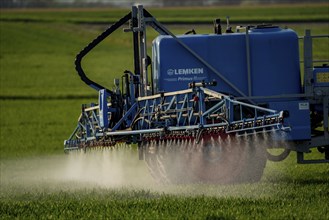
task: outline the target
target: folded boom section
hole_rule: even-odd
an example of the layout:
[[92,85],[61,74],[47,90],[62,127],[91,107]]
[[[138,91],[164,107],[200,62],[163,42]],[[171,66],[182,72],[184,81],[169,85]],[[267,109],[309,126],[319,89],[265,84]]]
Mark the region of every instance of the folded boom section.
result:
[[185,90],[142,97],[138,98],[131,108],[126,111],[118,112],[118,108],[112,108],[111,104],[107,102],[108,97],[103,95],[105,91],[100,91],[100,104],[87,106],[83,105],[81,114],[76,128],[68,140],[65,141],[65,150],[83,149],[93,147],[103,147],[114,146],[117,142],[135,143],[147,140],[155,140],[169,139],[179,137],[184,138],[193,137],[197,143],[203,135],[210,134],[224,135],[232,133],[243,134],[250,134],[259,131],[270,131],[274,129],[284,129],[282,124],[285,113],[237,101],[227,95],[221,94],[206,88],[197,87]]

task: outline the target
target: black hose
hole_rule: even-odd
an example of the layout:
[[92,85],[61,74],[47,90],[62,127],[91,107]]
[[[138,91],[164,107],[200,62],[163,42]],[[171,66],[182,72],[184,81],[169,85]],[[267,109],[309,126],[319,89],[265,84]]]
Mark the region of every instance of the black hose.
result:
[[290,149],[285,148],[283,152],[278,155],[274,155],[270,153],[266,150],[267,158],[269,160],[273,162],[277,162],[282,161],[288,157],[291,151]]
[[90,43],[76,56],[75,64],[75,68],[82,81],[86,83],[89,86],[93,88],[98,91],[102,89],[106,89],[106,90],[111,96],[113,93],[112,91],[97,83],[89,79],[86,75],[81,65],[81,62],[85,55],[87,54],[95,47],[107,37],[116,30],[131,19],[131,12],[125,16],[111,26],[107,29]]

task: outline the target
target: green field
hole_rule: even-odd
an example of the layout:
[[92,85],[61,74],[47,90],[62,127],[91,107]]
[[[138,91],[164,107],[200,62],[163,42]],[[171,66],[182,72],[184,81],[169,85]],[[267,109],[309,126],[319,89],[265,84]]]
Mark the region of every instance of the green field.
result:
[[[225,16],[230,16],[233,22],[242,22],[246,23],[253,22],[284,22],[288,21],[293,22],[327,22],[329,18],[328,10],[326,2],[321,4],[303,4],[259,6],[251,5],[212,7],[207,7],[199,8],[195,7],[173,8],[148,8],[146,9],[161,22],[178,24],[179,22],[188,23],[207,23],[211,24],[214,19],[218,17],[225,19]],[[87,23],[103,23],[114,22],[129,12],[129,9],[104,8],[106,9],[55,9],[41,10],[37,9],[21,10],[4,10],[0,18],[4,21],[8,20],[21,21],[54,22]]]
[[[97,154],[83,155],[64,155],[63,150],[63,141],[69,136],[76,124],[82,103],[97,102],[97,93],[85,85],[79,78],[74,69],[75,55],[104,29],[107,21],[111,23],[127,11],[122,9],[106,9],[80,10],[74,9],[44,10],[1,10],[0,21],[0,178],[0,219],[74,219],[78,218],[89,219],[113,218],[140,219],[169,218],[180,219],[184,218],[201,219],[329,219],[329,165],[296,165],[296,156],[294,152],[285,161],[278,163],[268,162],[262,179],[259,183],[217,186],[204,184],[196,185],[161,186],[153,182],[143,162],[139,160],[135,147],[125,148],[122,152],[115,150]],[[208,33],[212,31],[211,20],[216,17],[230,15],[233,21],[257,23],[268,22],[282,22],[302,35],[305,28],[311,29],[313,34],[329,34],[329,21],[328,4],[321,5],[308,5],[264,7],[232,7],[199,9],[195,8],[177,9],[149,9],[160,21],[190,23],[183,25],[173,25],[168,27],[176,34],[182,34],[194,27],[198,33]],[[111,88],[114,77],[120,77],[124,70],[133,68],[132,51],[130,35],[120,30],[94,50],[83,63],[88,76]],[[315,42],[315,59],[328,59],[329,42]],[[209,25],[191,25],[195,20],[204,23],[210,20]],[[156,35],[151,31],[148,35],[149,44]],[[303,23],[309,21],[317,23]]]

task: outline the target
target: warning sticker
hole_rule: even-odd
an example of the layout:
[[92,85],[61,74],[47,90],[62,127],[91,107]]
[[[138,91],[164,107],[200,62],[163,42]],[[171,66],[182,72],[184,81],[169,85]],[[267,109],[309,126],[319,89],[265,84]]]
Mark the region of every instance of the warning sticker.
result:
[[316,74],[316,82],[319,83],[329,83],[329,72],[320,72]]
[[307,102],[303,102],[299,103],[299,110],[309,110],[309,103]]

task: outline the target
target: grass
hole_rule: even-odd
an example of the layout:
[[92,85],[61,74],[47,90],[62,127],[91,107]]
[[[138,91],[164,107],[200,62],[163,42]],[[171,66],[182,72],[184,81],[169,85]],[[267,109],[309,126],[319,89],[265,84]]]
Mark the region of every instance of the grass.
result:
[[[303,199],[292,200],[285,197],[276,200],[268,199],[245,199],[227,198],[205,197],[207,196],[188,197],[161,195],[141,191],[135,192],[106,191],[104,197],[104,190],[101,192],[91,192],[90,194],[85,192],[76,192],[77,196],[63,192],[53,194],[46,197],[33,193],[33,200],[21,201],[17,199],[13,201],[2,201],[1,212],[6,213],[3,217],[45,218],[64,219],[79,218],[97,219],[101,218],[122,219],[151,219],[155,218],[164,219],[183,219],[187,218],[200,219],[237,219],[237,213],[239,213],[239,219],[293,219],[301,216],[306,217],[303,219],[329,218],[325,213],[329,210],[318,209],[322,204],[320,203],[308,205]],[[316,199],[328,202],[323,196]],[[273,213],[268,212],[270,207],[273,207]],[[290,207],[299,207],[292,211]],[[26,211],[32,206],[33,211]],[[24,196],[31,197],[28,194]],[[242,211],[239,207],[243,207]]]
[[[266,172],[273,172],[276,168],[276,173],[267,173],[261,183],[224,186],[210,185],[171,186],[151,187],[144,189],[133,189],[121,188],[117,189],[84,187],[72,190],[68,183],[60,185],[57,190],[49,190],[49,183],[37,187],[17,186],[6,187],[7,191],[1,191],[1,197],[0,208],[3,218],[26,218],[31,219],[35,218],[76,219],[88,218],[97,219],[102,218],[119,219],[180,219],[184,218],[201,219],[325,219],[329,218],[328,211],[329,194],[328,185],[328,170],[324,173],[316,172],[309,177],[305,177],[304,171],[300,170],[292,176],[285,177],[284,171],[280,171],[274,164],[270,164],[270,168]],[[289,163],[283,162],[290,166],[291,159],[288,159]],[[321,178],[316,176],[321,174]]]
[[[51,218],[58,219],[80,219],[84,218],[93,219],[105,218],[116,219],[180,219],[184,218],[201,219],[328,219],[329,187],[328,189],[329,170],[326,164],[313,166],[295,165],[295,155],[290,155],[288,159],[280,163],[268,162],[266,170],[261,182],[252,184],[226,185],[209,185],[205,184],[185,185],[156,185],[149,183],[140,187],[103,187],[83,182],[66,181],[62,182],[51,179],[43,179],[30,183],[29,181],[13,184],[11,180],[2,180],[2,190],[0,190],[0,203],[1,219],[16,218],[32,219],[36,218],[47,219]],[[21,173],[26,172],[22,167]],[[4,160],[3,164],[8,163]]]
[[59,154],[63,152],[63,142],[70,134],[76,125],[76,121],[80,113],[81,105],[83,103],[89,103],[96,100],[88,100],[78,99],[58,100],[0,100],[1,109],[1,113],[0,117],[1,131],[0,135],[1,139],[1,152],[0,159],[31,156],[36,155],[54,154]]
[[[59,25],[54,25],[34,23],[11,23],[1,22],[1,28],[2,32],[1,39],[1,92],[2,95],[14,95],[18,96],[26,94],[43,96],[51,94],[59,95],[63,94],[67,94],[69,89],[74,89],[78,92],[78,87],[82,85],[77,79],[73,64],[75,55],[80,49],[85,42],[81,41],[81,33],[75,32],[77,27]],[[82,87],[82,92],[87,90]]]
[[[329,219],[329,169],[327,164],[315,165],[296,165],[296,154],[291,154],[287,160],[279,163],[268,162],[263,178],[260,183],[220,186],[214,185],[160,186],[150,183],[140,188],[100,186],[83,182],[53,180],[46,174],[66,171],[59,162],[47,167],[47,158],[53,155],[66,158],[63,154],[63,140],[69,136],[75,125],[82,103],[97,102],[97,93],[82,83],[74,70],[74,56],[103,29],[104,25],[75,24],[86,21],[99,22],[108,21],[108,9],[91,11],[22,11],[1,11],[0,24],[0,162],[1,169],[0,188],[0,219],[20,218],[25,219],[63,219],[90,218],[94,219],[105,218],[150,219],[159,218],[166,219],[170,218],[179,219],[185,218],[200,219]],[[83,64],[88,75],[97,81],[103,82],[111,89],[113,77],[119,77],[125,69],[132,69],[131,43],[129,35],[118,31],[113,38],[107,39],[91,54],[87,56]],[[218,15],[229,14],[242,20],[248,18],[248,13],[254,14],[259,19],[264,16],[265,21],[291,17],[290,21],[311,19],[317,16],[328,20],[327,8],[318,5],[305,7],[277,7],[273,9],[258,7],[248,7],[244,10],[231,7],[219,9],[204,8],[194,20],[212,19]],[[167,11],[155,10],[153,14],[159,14],[159,20],[169,21],[175,16],[185,22],[187,15],[194,14],[198,9],[189,8],[178,11],[171,9]],[[314,34],[328,34],[328,24],[291,24],[292,28],[302,35],[305,28],[311,28]],[[317,59],[328,59],[329,44],[318,42],[315,47]],[[211,31],[211,25],[196,27],[197,33],[207,33]],[[173,27],[173,32],[179,34],[184,33],[190,26]],[[121,10],[111,9],[114,20],[121,15]],[[29,173],[37,180],[31,183],[25,178]],[[150,41],[156,35],[152,31],[148,36]],[[24,162],[34,160],[34,167]],[[21,22],[25,19],[36,22]],[[172,16],[165,18],[166,13]],[[132,153],[137,157],[137,151]],[[40,173],[41,168],[46,172]],[[307,17],[302,17],[303,12]]]
[[[160,22],[175,23],[179,22],[190,23],[207,23],[211,24],[214,18],[220,17],[224,20],[227,15],[231,16],[233,22],[241,23],[266,22],[284,22],[288,21],[293,22],[328,22],[329,18],[327,3],[321,3],[319,4],[305,4],[279,5],[258,6],[252,5],[232,6],[210,7],[196,8],[198,7],[170,8],[147,8]],[[42,10],[38,9],[20,10],[2,10],[0,19],[4,21],[34,21],[51,22],[55,21],[60,22],[85,23],[111,23],[116,21],[124,15],[128,13],[130,9],[102,8],[96,9],[58,9]]]
[[[51,25],[48,23],[1,22],[0,26],[2,33],[0,36],[1,45],[0,68],[1,73],[0,80],[0,96],[13,96],[22,97],[29,96],[33,98],[37,96],[48,97],[87,96],[95,94],[95,92],[83,84],[76,73],[74,67],[74,63],[75,55],[102,31],[106,28],[102,26],[95,27],[55,23]],[[88,76],[98,82],[102,82],[106,87],[112,88],[114,77],[120,77],[125,69],[133,70],[132,47],[130,35],[122,33],[120,29],[112,36],[100,45],[84,59],[83,65]],[[328,27],[326,24],[318,25],[292,25],[299,35],[303,35],[303,29],[312,27],[313,34],[324,34],[328,33]],[[321,41],[315,45],[315,58],[327,57],[326,50],[320,48],[325,48],[329,49],[327,41]],[[210,33],[212,28],[209,24],[209,27],[195,27],[198,33]],[[189,27],[174,28],[173,33],[182,34],[190,28]],[[149,42],[155,37],[155,33],[151,32],[148,36]]]

